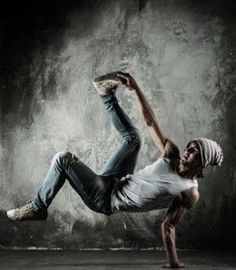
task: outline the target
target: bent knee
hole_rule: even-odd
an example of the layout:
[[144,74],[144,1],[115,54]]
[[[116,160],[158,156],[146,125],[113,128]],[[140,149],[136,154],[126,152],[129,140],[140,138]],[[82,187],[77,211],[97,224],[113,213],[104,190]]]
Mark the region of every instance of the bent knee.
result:
[[129,138],[128,141],[129,144],[138,149],[140,149],[141,145],[141,139],[139,133],[136,131],[135,131],[131,133]]
[[59,151],[61,152],[57,152],[54,157],[54,159],[58,159],[56,160],[61,159],[67,158],[72,156],[72,153],[68,151]]
[[75,161],[79,161],[79,157],[73,153],[72,153],[69,151],[63,151],[59,152],[54,156],[53,161],[58,161],[60,162],[65,161],[69,161],[67,162],[71,163]]

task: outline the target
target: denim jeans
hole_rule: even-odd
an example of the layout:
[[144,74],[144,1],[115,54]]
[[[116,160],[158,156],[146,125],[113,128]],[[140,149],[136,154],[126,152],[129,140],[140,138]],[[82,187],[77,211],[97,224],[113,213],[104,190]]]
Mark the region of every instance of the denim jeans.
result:
[[70,152],[60,152],[55,155],[52,161],[51,166],[41,186],[32,202],[34,210],[44,210],[48,208],[56,194],[67,180],[70,184],[81,197],[87,206],[94,211],[108,215],[112,214],[110,205],[111,193],[115,179],[116,178],[120,179],[122,177],[133,172],[140,147],[140,140],[138,132],[120,106],[117,99],[113,93],[108,94],[110,95],[100,96],[108,113],[111,122],[123,139],[123,142],[119,149],[111,156],[100,174],[95,173],[78,158]]

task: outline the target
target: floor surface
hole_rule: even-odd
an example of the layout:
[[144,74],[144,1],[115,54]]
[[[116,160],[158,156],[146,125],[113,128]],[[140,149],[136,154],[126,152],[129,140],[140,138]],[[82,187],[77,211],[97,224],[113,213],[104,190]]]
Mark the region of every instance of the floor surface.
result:
[[[34,270],[56,270],[89,270],[93,269],[102,270],[123,270],[127,269],[132,270],[140,270],[163,269],[161,266],[165,264],[165,257],[164,252],[154,251],[55,251],[15,250],[0,250],[0,270],[15,270],[13,269],[25,270],[29,269]],[[236,252],[225,252],[216,251],[214,252],[192,251],[193,252],[183,251],[179,254],[186,266],[185,269],[192,269],[196,270],[203,269],[215,269],[226,270],[236,269]]]

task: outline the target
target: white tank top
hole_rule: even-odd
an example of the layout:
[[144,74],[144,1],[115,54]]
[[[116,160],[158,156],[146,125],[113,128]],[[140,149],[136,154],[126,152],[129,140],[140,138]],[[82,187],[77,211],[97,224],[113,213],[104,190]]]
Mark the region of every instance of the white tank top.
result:
[[189,189],[193,187],[198,187],[197,180],[194,180],[181,177],[178,173],[171,168],[170,164],[170,160],[166,158],[159,158],[156,162],[133,174],[128,175],[120,179],[120,181],[124,181],[124,184],[114,188],[111,197],[111,208],[114,213],[120,211],[128,211],[133,212],[144,211],[148,211],[157,209],[168,208],[170,207],[173,199],[177,194],[185,190]]

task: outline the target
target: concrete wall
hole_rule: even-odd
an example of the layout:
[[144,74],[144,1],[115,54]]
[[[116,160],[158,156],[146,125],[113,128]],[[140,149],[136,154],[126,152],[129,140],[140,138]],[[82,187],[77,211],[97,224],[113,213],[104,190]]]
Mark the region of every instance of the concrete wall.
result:
[[[155,0],[147,1],[122,0],[116,1],[91,1],[64,1],[63,5],[54,1],[40,1],[29,4],[1,8],[0,75],[1,102],[0,181],[0,246],[5,247],[92,248],[144,248],[162,246],[158,228],[165,212],[157,211],[141,214],[130,214],[124,213],[109,217],[97,214],[89,210],[70,186],[66,184],[59,193],[49,210],[50,218],[44,222],[13,223],[7,220],[4,211],[22,204],[33,196],[43,179],[56,152],[66,150],[77,152],[84,162],[97,172],[101,169],[109,155],[118,147],[120,140],[108,121],[101,103],[92,86],[91,81],[94,77],[113,70],[129,71],[136,78],[159,117],[161,126],[168,136],[175,140],[182,150],[188,140],[198,136],[213,138],[222,145],[225,155],[223,167],[205,171],[205,178],[199,181],[201,197],[197,206],[187,214],[178,228],[178,246],[187,248],[198,247],[231,247],[236,245],[236,220],[234,215],[236,204],[235,123],[236,107],[234,62],[235,28],[232,1]],[[121,104],[141,131],[143,143],[137,169],[158,159],[158,153],[139,120],[134,101],[127,90],[121,89],[118,94]]]

